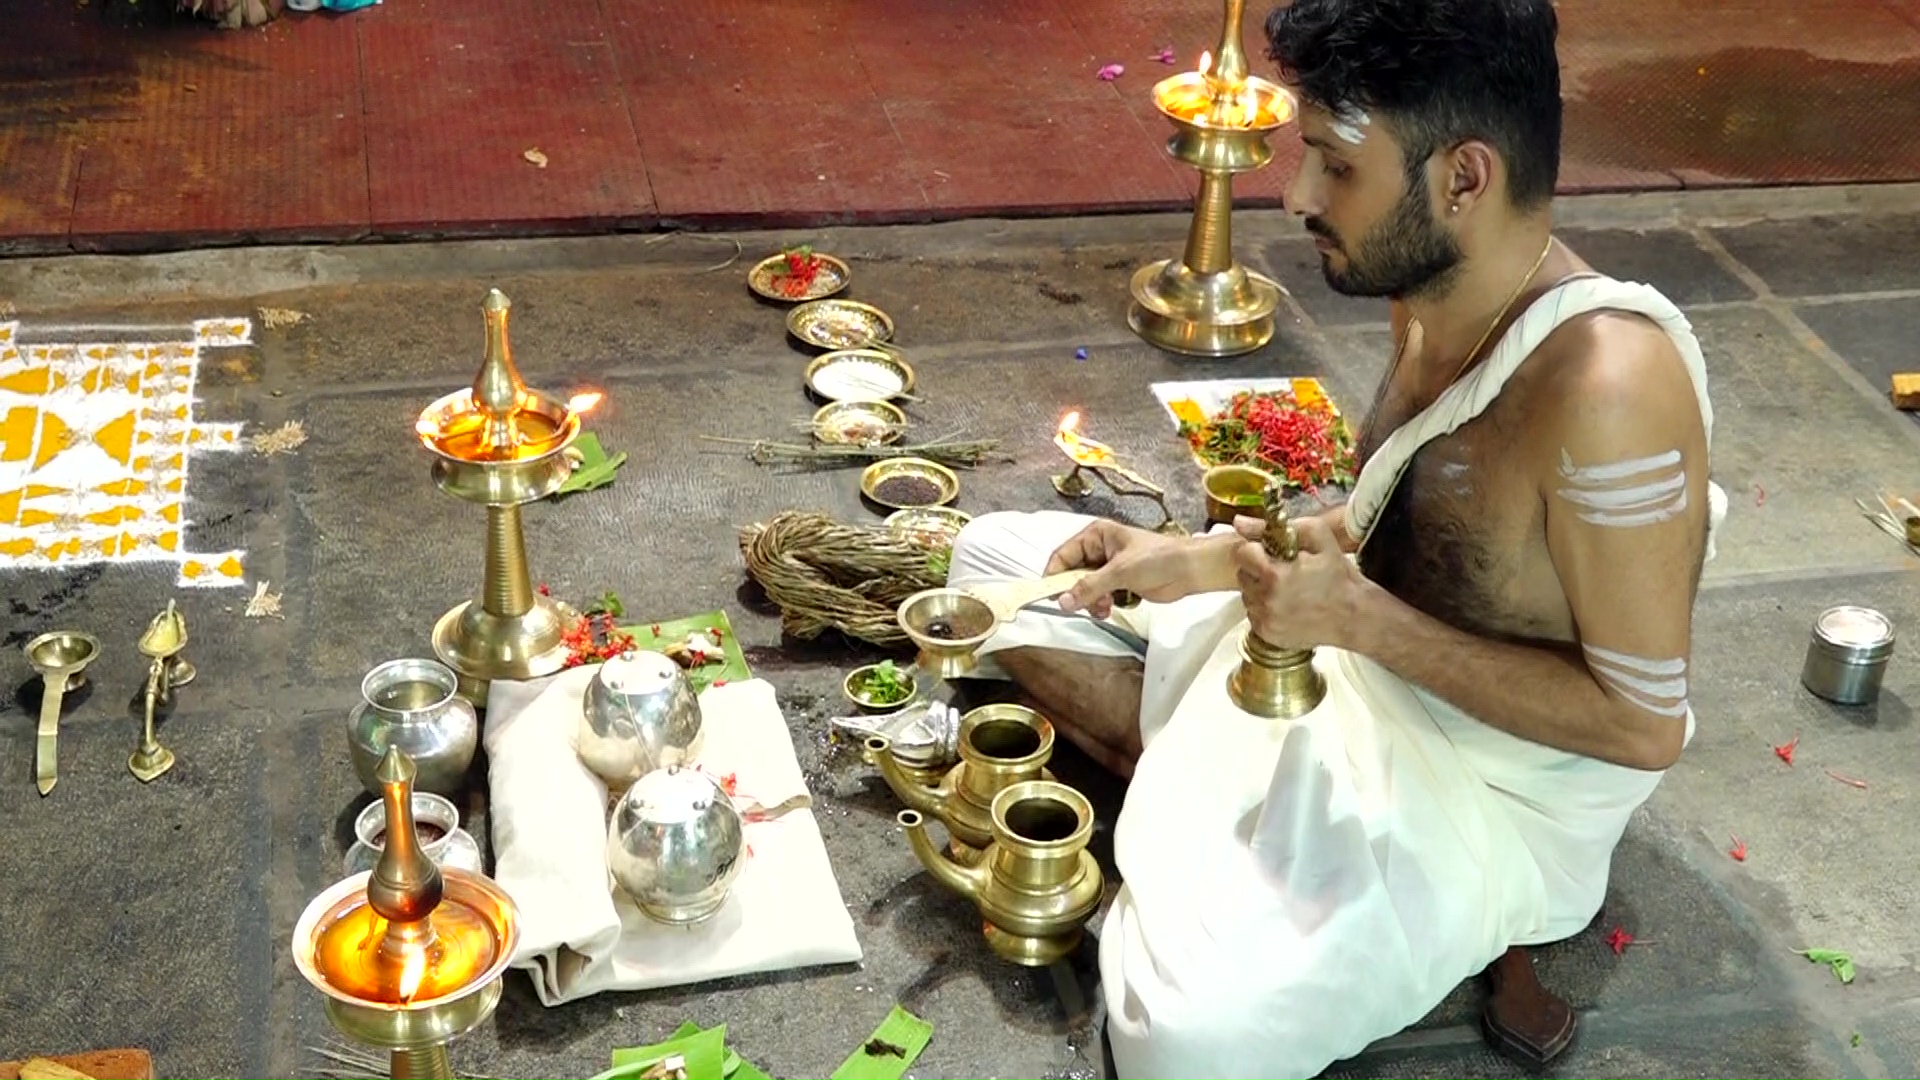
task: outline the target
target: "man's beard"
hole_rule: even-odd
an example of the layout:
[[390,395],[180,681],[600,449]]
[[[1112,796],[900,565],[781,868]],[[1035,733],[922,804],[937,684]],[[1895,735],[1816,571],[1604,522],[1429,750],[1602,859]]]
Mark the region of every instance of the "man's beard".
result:
[[1347,296],[1408,298],[1443,288],[1463,259],[1459,245],[1432,214],[1426,196],[1424,176],[1409,187],[1394,209],[1361,239],[1357,247],[1350,247],[1320,218],[1310,217],[1303,222],[1309,231],[1337,245],[1347,256],[1347,268],[1336,272],[1329,253],[1321,254],[1323,276],[1330,289]]

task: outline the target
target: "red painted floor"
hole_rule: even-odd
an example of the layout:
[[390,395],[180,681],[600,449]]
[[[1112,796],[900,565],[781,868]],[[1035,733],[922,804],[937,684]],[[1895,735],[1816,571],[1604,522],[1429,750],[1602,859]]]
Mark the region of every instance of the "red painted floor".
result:
[[[521,234],[663,226],[789,225],[1176,208],[1190,200],[1196,177],[1164,155],[1167,126],[1148,102],[1151,82],[1174,70],[1151,59],[1168,44],[1186,67],[1217,40],[1222,5],[1210,0],[917,0],[700,1],[398,0],[346,15],[292,13],[261,30],[222,32],[191,22],[161,29],[117,27],[73,0],[14,0],[0,57],[0,251],[147,249],[211,243],[466,234]],[[1568,113],[1563,180],[1567,192],[1767,184],[1920,180],[1920,0],[1560,0]],[[1283,131],[1273,165],[1236,183],[1241,205],[1275,205],[1298,151]],[[1246,29],[1249,55],[1262,65],[1258,22],[1268,5],[1252,4]],[[1120,79],[1103,83],[1094,73],[1108,62],[1126,66]]]

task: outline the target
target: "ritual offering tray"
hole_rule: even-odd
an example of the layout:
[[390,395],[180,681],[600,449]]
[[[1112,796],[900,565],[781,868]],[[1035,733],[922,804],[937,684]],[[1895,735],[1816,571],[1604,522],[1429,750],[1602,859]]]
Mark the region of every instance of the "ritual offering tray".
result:
[[767,299],[784,302],[811,301],[835,295],[850,286],[851,270],[845,262],[835,257],[814,252],[807,246],[778,253],[759,262],[748,272],[748,287],[756,294]]
[[864,471],[861,478],[861,490],[871,501],[894,510],[944,505],[957,497],[960,486],[956,473],[944,466],[921,458],[901,457],[876,462]]
[[1195,461],[1206,469],[1237,464],[1273,475],[1286,491],[1304,491],[1326,486],[1351,486],[1356,473],[1355,438],[1350,426],[1316,378],[1283,378],[1190,383],[1156,384],[1153,389],[1191,449]]
[[949,550],[960,532],[971,519],[971,515],[947,506],[922,506],[897,511],[887,517],[883,523],[898,535],[922,546],[942,551]]
[[790,334],[801,341],[819,348],[831,350],[862,349],[891,341],[894,331],[893,321],[885,312],[871,305],[844,299],[826,299],[801,304],[788,314],[786,324]]
[[812,433],[819,442],[832,445],[875,446],[896,443],[904,432],[906,417],[898,408],[884,401],[837,400],[817,410],[812,419]]
[[805,374],[806,387],[819,398],[832,402],[884,402],[911,394],[915,384],[914,370],[902,359],[881,351],[861,348],[840,350],[822,355],[808,365]]

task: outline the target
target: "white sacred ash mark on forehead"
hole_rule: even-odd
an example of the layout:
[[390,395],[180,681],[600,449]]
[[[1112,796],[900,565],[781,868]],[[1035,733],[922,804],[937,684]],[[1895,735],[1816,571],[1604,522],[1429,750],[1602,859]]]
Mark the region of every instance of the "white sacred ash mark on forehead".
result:
[[176,566],[178,586],[244,586],[244,551],[188,552],[189,463],[201,451],[239,451],[241,423],[203,423],[194,418],[197,369],[206,349],[250,344],[253,330],[250,318],[219,318],[172,326],[34,325],[29,336],[51,340],[22,343],[19,321],[0,322],[0,568],[57,568],[104,562],[166,562]]
[[1362,144],[1367,136],[1366,128],[1371,126],[1371,118],[1366,111],[1351,106],[1330,112],[1329,129],[1341,140],[1355,146]]

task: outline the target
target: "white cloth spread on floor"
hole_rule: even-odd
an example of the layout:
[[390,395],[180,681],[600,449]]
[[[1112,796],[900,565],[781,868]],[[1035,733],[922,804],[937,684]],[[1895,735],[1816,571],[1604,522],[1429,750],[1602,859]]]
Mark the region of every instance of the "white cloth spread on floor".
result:
[[[806,808],[746,827],[750,854],[722,909],[703,923],[677,928],[648,919],[612,882],[606,861],[608,788],[580,762],[573,741],[592,667],[579,667],[544,680],[491,683],[484,741],[488,757],[495,877],[521,911],[521,940],[511,966],[529,970],[542,1003],[551,1006],[606,991],[683,985],[735,975],[861,960],[862,953],[814,818]],[[698,764],[716,775],[735,774],[738,794],[771,805],[806,790],[785,721],[768,682],[755,679],[710,688],[699,695],[704,733]]]
[[[1416,1021],[1511,945],[1558,940],[1581,930],[1603,900],[1612,853],[1632,812],[1650,795],[1662,774],[1628,769],[1525,741],[1487,726],[1357,654],[1321,647],[1314,660],[1329,689],[1320,707],[1291,724],[1255,718],[1234,707],[1225,688],[1248,623],[1237,593],[1220,593],[1116,612],[1112,619],[1148,641],[1140,721],[1144,750],[1115,828],[1115,859],[1124,884],[1101,927],[1100,958],[1114,1060],[1121,1076],[1309,1076]],[[1646,314],[1680,347],[1711,433],[1701,352],[1681,314],[1650,287],[1601,279],[1567,281],[1517,319],[1483,367],[1388,439],[1355,485],[1364,521],[1371,521],[1397,472],[1419,447],[1484,411],[1527,354],[1567,317],[1602,308]],[[1091,519],[1047,512],[983,515],[961,533],[952,558],[951,584],[1039,576],[1050,553]],[[1001,675],[990,654],[1019,644],[1119,656],[1127,648],[1086,621],[1024,611],[983,647],[981,675]],[[1711,520],[1725,515],[1721,494]]]

